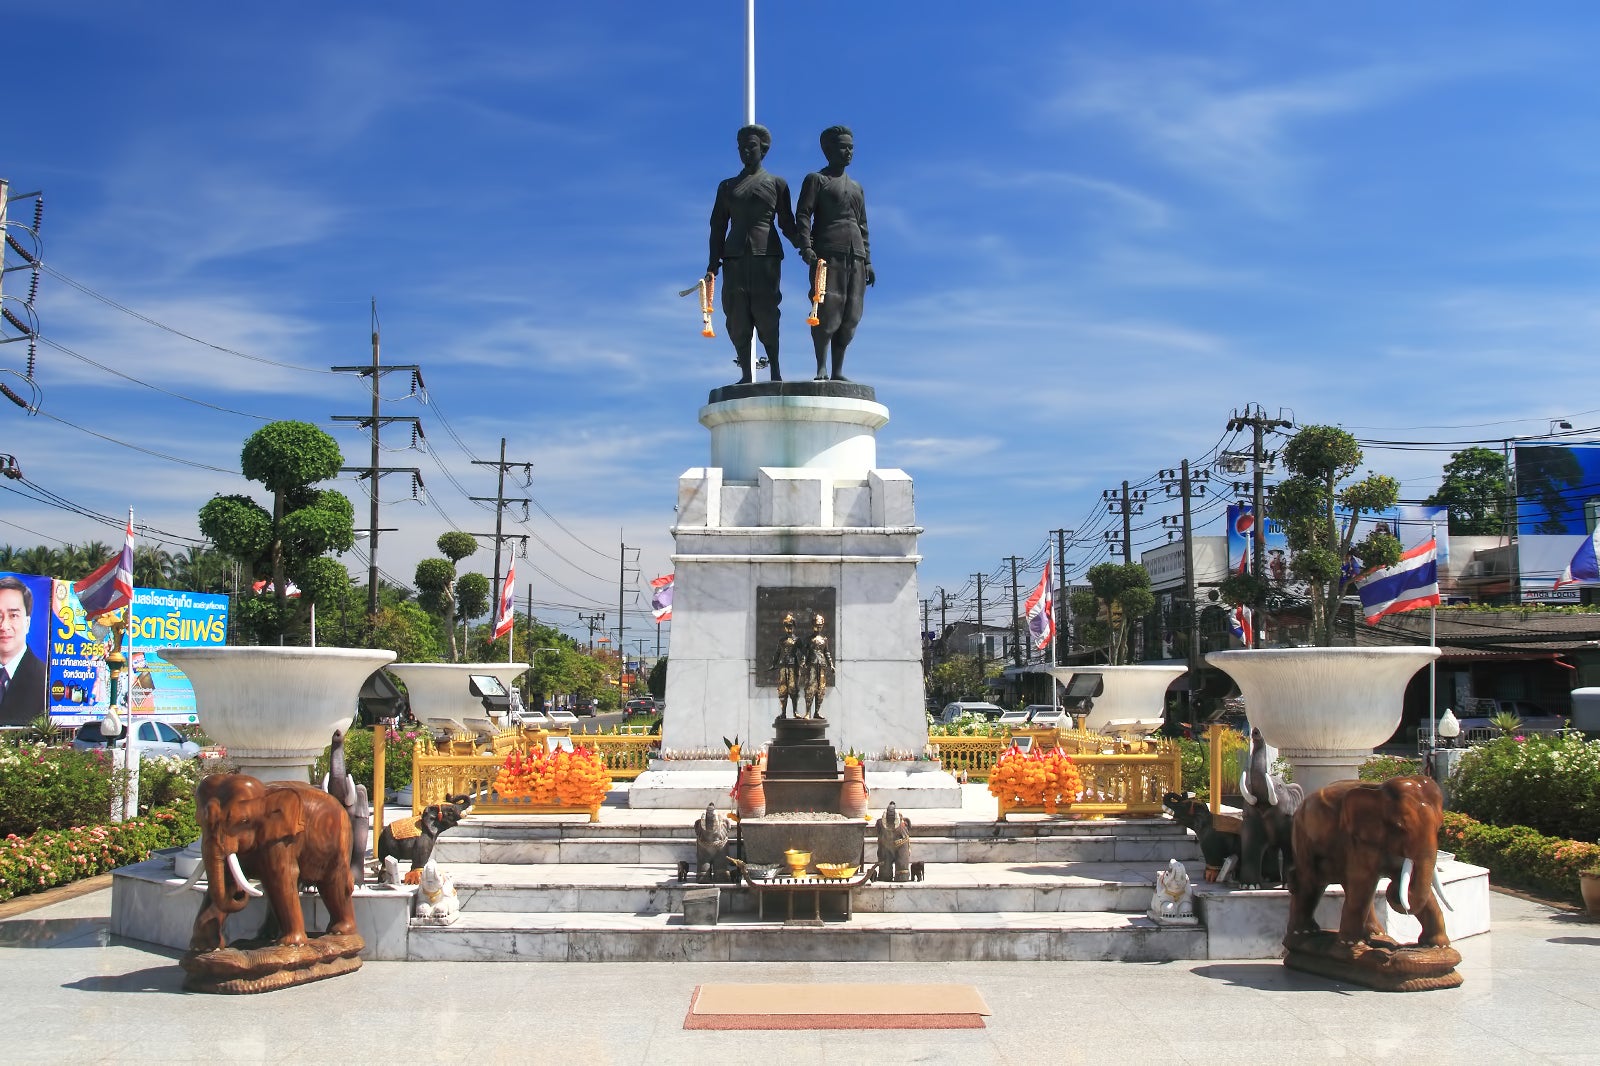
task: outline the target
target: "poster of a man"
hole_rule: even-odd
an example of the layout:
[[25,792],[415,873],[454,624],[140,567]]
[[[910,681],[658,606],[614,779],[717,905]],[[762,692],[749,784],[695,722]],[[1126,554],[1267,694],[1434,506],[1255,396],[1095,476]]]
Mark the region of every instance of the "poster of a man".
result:
[[44,713],[47,671],[41,654],[46,638],[43,625],[38,633],[33,633],[34,591],[26,581],[13,575],[0,576],[0,725],[10,726],[27,725]]

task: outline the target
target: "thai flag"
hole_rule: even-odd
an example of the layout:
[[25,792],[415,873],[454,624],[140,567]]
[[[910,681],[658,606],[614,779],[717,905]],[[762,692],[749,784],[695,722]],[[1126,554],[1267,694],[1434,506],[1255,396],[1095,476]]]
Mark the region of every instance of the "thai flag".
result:
[[1230,617],[1230,630],[1248,647],[1252,645],[1254,636],[1253,627],[1253,611],[1248,607],[1241,604],[1236,606]]
[[[274,594],[275,586],[271,580],[264,579],[255,581],[252,585],[252,590],[258,594]],[[287,581],[285,594],[286,598],[299,598],[302,593],[298,586],[292,581]]]
[[514,619],[515,581],[514,580],[514,558],[508,561],[508,566],[501,592],[499,608],[491,639],[498,639],[512,630]]
[[1024,610],[1027,628],[1033,639],[1035,650],[1047,649],[1054,639],[1056,631],[1053,614],[1053,594],[1050,561],[1046,558],[1042,579],[1027,601]]
[[87,618],[93,619],[129,605],[133,596],[134,535],[130,519],[126,529],[125,542],[120,553],[74,584],[74,589],[80,600]]
[[650,583],[653,589],[651,604],[654,620],[658,624],[672,619],[672,604],[675,574],[670,574],[652,579]]
[[1596,549],[1600,541],[1600,526],[1581,545],[1561,575],[1552,588],[1559,589],[1563,584],[1582,583],[1600,581],[1600,550]]
[[1437,605],[1440,601],[1437,571],[1437,542],[1431,538],[1404,553],[1395,565],[1376,569],[1356,581],[1356,586],[1362,602],[1366,623],[1373,624],[1386,615]]

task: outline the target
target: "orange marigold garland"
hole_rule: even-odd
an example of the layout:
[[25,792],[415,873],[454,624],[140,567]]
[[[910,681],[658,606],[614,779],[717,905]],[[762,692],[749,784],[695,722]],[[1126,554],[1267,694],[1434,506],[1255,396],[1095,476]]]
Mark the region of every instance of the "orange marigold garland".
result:
[[820,324],[819,316],[821,303],[825,300],[827,292],[827,262],[820,258],[816,261],[815,280],[815,286],[812,295],[812,305],[806,321],[809,326],[816,326]]
[[1069,806],[1078,799],[1083,787],[1081,777],[1069,756],[1060,747],[1047,751],[1023,751],[1015,746],[1002,753],[990,774],[988,789],[995,797],[1016,806],[1041,806],[1049,813],[1056,813],[1059,806]]
[[702,336],[710,338],[715,336],[712,320],[715,292],[715,275],[707,275],[700,280],[698,285],[702,316]]
[[586,808],[600,804],[611,787],[612,779],[599,754],[581,746],[570,752],[563,750],[552,752],[537,750],[528,753],[516,748],[507,754],[495,779],[495,791],[505,798],[526,799],[534,805]]

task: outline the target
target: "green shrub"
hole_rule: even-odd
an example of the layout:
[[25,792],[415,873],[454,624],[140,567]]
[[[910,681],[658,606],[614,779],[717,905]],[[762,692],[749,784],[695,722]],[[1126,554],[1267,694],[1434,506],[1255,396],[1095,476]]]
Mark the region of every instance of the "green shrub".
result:
[[1570,731],[1554,735],[1502,736],[1465,751],[1451,785],[1453,808],[1479,821],[1495,826],[1525,826],[1549,836],[1577,840],[1594,840],[1600,836],[1600,741],[1586,741],[1580,732]]
[[1415,775],[1421,773],[1419,761],[1392,755],[1374,754],[1368,758],[1358,771],[1359,780],[1381,782],[1394,777]]
[[1465,861],[1488,868],[1495,881],[1562,899],[1575,900],[1580,898],[1579,873],[1600,864],[1600,845],[1545,835],[1522,825],[1505,826],[1487,825],[1459,812],[1446,811],[1438,845]]
[[200,832],[190,812],[161,810],[149,815],[115,825],[94,825],[40,830],[27,836],[9,835],[0,841],[0,901],[40,891],[147,859],[153,850],[187,844]]
[[[412,782],[412,758],[415,740],[425,734],[420,728],[401,729],[387,729],[385,749],[385,790],[390,791],[401,789]],[[370,791],[373,786],[373,728],[358,726],[348,729],[344,744],[346,768],[358,784],[365,784]],[[320,785],[328,769],[331,752],[331,744],[319,757],[313,768],[313,783]]]
[[124,772],[113,768],[109,750],[84,751],[24,744],[0,746],[0,835],[28,835],[40,829],[55,829],[107,821],[114,787],[121,793]]
[[[1193,792],[1197,798],[1209,800],[1210,741],[1204,738],[1193,740],[1180,738],[1178,742],[1182,755],[1182,787],[1184,792]],[[1224,795],[1237,795],[1239,778],[1248,761],[1249,739],[1243,732],[1228,728],[1223,735],[1221,745],[1222,777],[1222,790]],[[1288,766],[1279,760],[1272,769],[1287,780],[1291,776]]]

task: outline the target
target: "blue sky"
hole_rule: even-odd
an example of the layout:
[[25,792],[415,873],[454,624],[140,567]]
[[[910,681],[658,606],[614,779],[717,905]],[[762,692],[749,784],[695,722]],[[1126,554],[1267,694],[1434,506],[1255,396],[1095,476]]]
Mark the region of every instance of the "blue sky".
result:
[[[1600,218],[1599,18],[1589,4],[1540,4],[1537,17],[1492,4],[773,3],[759,3],[757,115],[775,134],[767,168],[798,182],[821,162],[816,133],[837,121],[854,127],[878,277],[846,369],[891,408],[879,460],[916,478],[925,597],[941,586],[970,608],[970,574],[1009,580],[1006,555],[1038,560],[1051,527],[1079,529],[1069,572],[1103,559],[1101,490],[1215,456],[1231,411],[1249,402],[1380,440],[1459,441],[1544,433],[1555,417],[1593,427]],[[248,490],[236,471],[239,444],[265,418],[301,418],[333,428],[351,465],[367,461],[364,440],[329,417],[367,410],[359,381],[315,371],[369,360],[368,301],[377,297],[385,362],[422,364],[431,403],[397,399],[387,413],[419,415],[433,452],[386,451],[386,464],[421,467],[433,505],[416,504],[399,477],[386,478],[381,568],[405,581],[444,529],[489,530],[493,475],[469,461],[507,453],[534,466],[529,565],[540,617],[572,628],[578,608],[615,610],[618,534],[638,549],[642,581],[669,570],[676,477],[709,453],[696,413],[709,389],[733,380],[730,345],[700,338],[694,301],[675,296],[703,269],[712,192],[738,165],[733,136],[742,119],[743,4],[324,4],[62,3],[7,12],[10,121],[1,172],[15,191],[45,190],[44,253],[54,271],[185,334],[304,371],[231,356],[155,328],[46,274],[37,307],[45,337],[138,379],[241,414],[224,413],[145,389],[43,345],[37,373],[46,414],[195,464],[163,461],[5,406],[3,449],[33,481],[76,503],[193,537],[196,510],[212,493]],[[0,540],[115,539],[115,531],[9,493],[0,498]],[[1447,452],[1368,449],[1368,461],[1420,500],[1435,488]],[[791,365],[807,361],[802,272],[787,258],[784,343]],[[1153,498],[1134,548],[1165,541]],[[365,515],[362,487],[341,484]]]

